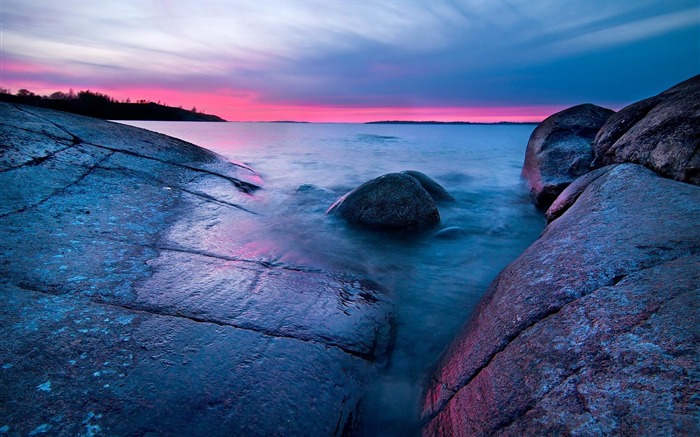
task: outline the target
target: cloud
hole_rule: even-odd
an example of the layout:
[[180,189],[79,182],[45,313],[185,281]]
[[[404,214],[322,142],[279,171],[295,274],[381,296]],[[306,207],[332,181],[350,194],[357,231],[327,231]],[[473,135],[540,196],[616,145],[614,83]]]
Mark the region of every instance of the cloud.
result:
[[322,0],[213,1],[145,0],[93,1],[3,0],[3,60],[7,65],[25,65],[24,70],[3,70],[3,81],[17,85],[23,80],[46,84],[52,88],[59,84],[90,87],[154,89],[158,87],[190,92],[243,93],[251,97],[250,103],[290,105],[305,104],[356,107],[393,107],[422,105],[428,107],[493,106],[576,103],[579,98],[609,94],[614,101],[630,100],[629,83],[617,87],[611,82],[627,75],[648,94],[698,72],[700,33],[698,0],[612,2],[605,0],[575,1],[437,0],[428,2],[416,0],[337,2]]
[[570,54],[585,51],[592,51],[612,46],[620,45],[651,38],[655,36],[690,27],[700,25],[700,14],[697,8],[692,8],[674,12],[621,24],[579,35],[557,42],[551,46],[559,54]]

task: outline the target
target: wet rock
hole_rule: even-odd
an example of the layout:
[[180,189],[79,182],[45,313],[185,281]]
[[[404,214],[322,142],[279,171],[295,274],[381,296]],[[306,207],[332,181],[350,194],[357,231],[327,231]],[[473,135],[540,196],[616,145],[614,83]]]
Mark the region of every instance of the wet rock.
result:
[[433,236],[433,238],[443,239],[450,240],[462,238],[466,235],[466,231],[460,227],[453,226],[451,227],[444,228],[436,232]]
[[[302,184],[295,189],[293,203],[302,207],[304,212],[310,212],[323,214],[327,209],[327,205],[337,199],[338,193],[329,189],[311,184]],[[295,213],[295,210],[290,210],[289,214]]]
[[408,170],[401,173],[406,174],[415,178],[431,196],[436,202],[454,202],[455,198],[443,187],[424,173],[412,170]]
[[417,179],[410,175],[402,173],[391,173],[366,182],[339,199],[327,210],[327,214],[337,214],[349,222],[358,225],[369,228],[395,230],[428,228],[437,225],[440,221],[439,211],[433,198]]
[[669,178],[700,185],[700,74],[667,90],[658,95],[627,106],[608,119],[598,134],[593,147],[595,156],[594,165],[599,166],[629,162],[643,165]]
[[327,194],[335,194],[335,192],[329,189],[325,188],[312,184],[300,184],[295,190],[295,192],[300,193],[309,193],[314,194],[318,193]]
[[556,199],[545,213],[545,217],[548,223],[560,216],[573,205],[578,198],[593,181],[602,176],[615,167],[614,166],[608,166],[594,170],[578,178],[565,189]]
[[0,180],[0,271],[3,298],[0,307],[0,425],[21,436],[51,426],[50,433],[58,435],[332,435],[349,422],[365,388],[385,358],[392,335],[392,307],[379,286],[363,278],[322,266],[282,263],[264,241],[250,241],[245,230],[257,223],[255,171],[188,143],[132,127],[36,108],[2,104],[0,110],[3,158]]
[[591,104],[583,104],[566,109],[547,118],[534,130],[528,142],[522,175],[535,199],[536,204],[543,208],[547,208],[565,188],[578,177],[588,172],[593,158],[592,144],[599,129],[614,111]]
[[425,392],[423,405],[424,435],[672,435],[699,434],[700,405],[695,397],[700,389],[700,313],[698,309],[700,274],[700,187],[665,179],[638,165],[623,164],[610,169],[591,182],[567,212],[549,224],[541,237],[493,281],[465,328],[439,362]]

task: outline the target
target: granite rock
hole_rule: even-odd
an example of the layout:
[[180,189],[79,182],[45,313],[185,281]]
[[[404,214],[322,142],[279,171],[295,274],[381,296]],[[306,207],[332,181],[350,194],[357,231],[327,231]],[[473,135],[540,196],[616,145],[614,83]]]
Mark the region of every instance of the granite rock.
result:
[[132,127],[43,109],[2,103],[0,107],[0,186],[0,288],[0,426],[12,435],[28,435],[45,431],[60,435],[339,435],[350,423],[367,384],[387,358],[392,336],[393,306],[378,285],[362,277],[334,269],[280,261],[268,248],[270,242],[251,240],[245,231],[258,220],[256,192],[263,183],[255,171],[192,144]]
[[352,224],[373,229],[400,230],[411,230],[428,228],[439,224],[440,218],[437,206],[432,196],[414,176],[403,173],[390,173],[366,182],[338,199],[327,211],[328,214],[336,214]]
[[694,184],[700,186],[700,75],[697,75],[655,96],[627,106],[608,119],[598,133],[593,147],[595,159],[593,165],[598,166],[627,162],[641,164],[669,178]]
[[533,132],[528,142],[522,174],[538,206],[546,209],[565,188],[578,177],[588,172],[593,158],[592,144],[599,129],[614,111],[591,104],[585,104],[572,107],[552,115],[543,121]]
[[423,404],[424,435],[694,435],[700,433],[700,369],[700,288],[700,187],[663,178],[642,166],[621,163],[590,182],[566,212],[548,225],[540,238],[495,278],[467,325],[438,363],[427,384]]

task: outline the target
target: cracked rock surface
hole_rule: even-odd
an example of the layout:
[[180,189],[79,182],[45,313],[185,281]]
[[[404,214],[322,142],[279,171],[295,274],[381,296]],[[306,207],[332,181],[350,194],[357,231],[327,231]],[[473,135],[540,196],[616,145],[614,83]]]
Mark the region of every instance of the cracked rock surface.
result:
[[365,387],[387,355],[391,338],[392,304],[376,284],[351,274],[324,268],[320,261],[311,266],[284,263],[260,247],[267,243],[245,239],[245,225],[257,218],[255,192],[263,183],[252,169],[188,143],[140,129],[59,112],[0,103],[0,264],[2,296],[0,305],[0,429],[10,435],[49,434],[64,435],[339,435],[352,421],[352,415]]
[[541,237],[494,280],[467,325],[438,364],[423,396],[423,435],[697,435],[700,431],[700,307],[700,187],[663,178],[639,165],[621,163],[588,182],[573,204],[546,228]]

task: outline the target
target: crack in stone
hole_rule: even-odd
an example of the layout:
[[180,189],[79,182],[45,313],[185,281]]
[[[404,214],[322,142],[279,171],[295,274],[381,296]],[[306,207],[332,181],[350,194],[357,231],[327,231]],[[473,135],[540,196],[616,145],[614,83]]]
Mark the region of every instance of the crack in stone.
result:
[[232,183],[240,191],[246,194],[249,194],[261,187],[255,185],[241,180],[204,169],[184,164],[171,162],[163,159],[142,155],[135,152],[123,149],[119,149],[83,141],[82,143],[88,145],[99,148],[143,159],[156,161],[162,163],[186,169],[193,171],[207,174],[224,179]]
[[[88,142],[81,139],[57,123],[51,120],[19,107],[15,105],[16,109],[36,117],[49,123],[72,137],[74,145],[80,143],[112,151],[112,152],[121,153],[145,159],[152,160],[171,165],[188,169],[194,171],[211,175],[225,179],[229,181],[241,191],[248,194],[260,188],[259,186],[231,177],[227,176],[208,170],[179,163],[176,163],[158,158],[142,155],[135,152],[123,149],[113,148],[106,146]],[[231,165],[249,170],[251,169],[227,161]]]
[[4,173],[18,169],[24,168],[30,166],[36,166],[41,164],[47,160],[58,154],[74,147],[76,145],[70,145],[63,148],[54,151],[46,155],[40,156],[35,157],[23,163],[18,165],[5,167],[4,169],[0,169],[0,173]]
[[[45,136],[57,142],[72,142],[74,145],[74,135],[72,139],[64,138],[56,136],[48,132],[34,130],[24,127],[13,125],[6,123],[0,121],[0,125],[6,126],[14,130],[19,130],[31,133]],[[61,130],[65,132],[62,128]]]
[[537,324],[559,313],[567,307],[573,304],[584,297],[595,293],[601,289],[607,287],[615,287],[627,277],[631,275],[635,275],[646,270],[651,269],[663,264],[669,263],[689,256],[678,256],[674,258],[661,260],[656,263],[636,270],[632,270],[623,275],[619,275],[611,279],[607,284],[600,286],[582,294],[576,298],[564,303],[561,307],[550,309],[543,313],[533,315],[535,320],[525,325],[522,329],[507,336],[505,338],[501,345],[495,349],[493,353],[488,356],[483,364],[475,369],[469,377],[459,383],[454,387],[449,389],[450,395],[435,408],[432,412],[421,419],[421,427],[424,427],[438,416],[458,393],[479,375],[484,369],[490,365],[492,361],[512,343]]
[[226,201],[218,199],[212,196],[205,193],[189,190],[178,186],[178,189],[189,194],[202,198],[206,201],[218,204],[223,206],[232,207],[254,215],[259,215],[258,213],[250,210],[242,206]]
[[[82,140],[78,137],[57,123],[47,118],[37,114],[31,111],[21,107],[16,104],[12,106],[19,111],[26,113],[39,119],[47,122],[63,132],[70,136],[74,145],[80,143]],[[33,131],[31,131],[37,133],[39,132]]]
[[[214,203],[223,206],[235,208],[254,215],[260,215],[260,214],[237,204],[216,198],[208,194],[191,190],[175,185],[174,186],[176,189],[201,198],[208,202]],[[132,169],[122,166],[113,164],[113,166],[101,166],[100,168],[107,171],[121,171],[125,173],[131,173],[136,175],[140,178],[147,178],[156,181],[161,184],[170,186],[172,183],[155,177],[147,173]],[[93,145],[85,142],[84,144],[91,147],[96,147]],[[196,177],[185,184],[189,183],[196,178]]]
[[82,181],[96,169],[99,168],[99,165],[111,157],[113,153],[109,153],[92,165],[88,167],[87,171],[66,186],[53,190],[48,196],[35,203],[28,205],[26,205],[17,210],[2,214],[0,214],[0,218],[8,217],[8,216],[24,212],[37,207],[54,197],[63,193],[71,187],[76,185]]
[[[215,319],[209,319],[186,314],[181,311],[177,311],[173,313],[167,312],[162,312],[156,308],[142,307],[125,303],[115,302],[108,302],[83,296],[78,296],[78,298],[86,300],[96,305],[100,305],[119,309],[137,313],[188,320],[195,323],[216,325],[217,326],[231,328],[243,331],[256,333],[268,337],[299,341],[306,343],[335,348],[347,354],[372,363],[376,358],[373,350],[368,353],[358,351],[333,341],[324,342],[313,339],[311,336],[307,337],[288,335],[272,330],[239,325],[220,321]],[[11,284],[16,287],[23,290],[51,296],[64,296],[60,294],[52,293],[37,288],[28,284]],[[69,296],[74,299],[77,296]]]
[[[523,413],[518,414],[505,424],[500,426],[491,432],[494,434],[509,427],[518,420],[524,417],[528,414],[549,397],[550,394],[558,388],[564,385],[572,378],[580,375],[589,367],[581,365],[572,369],[566,377],[563,377],[561,381],[537,399],[533,399],[526,409]],[[646,323],[666,305],[670,302],[685,294],[698,292],[697,290],[682,291],[663,300],[651,309],[648,314],[639,321],[625,330],[615,334],[610,340],[611,342],[624,335],[631,333],[642,325]],[[590,413],[586,405],[584,400],[580,400],[586,412]],[[610,358],[602,360],[604,361],[610,361]],[[597,289],[592,294],[601,289]]]
[[524,417],[533,410],[555,390],[565,384],[571,379],[577,376],[580,376],[586,368],[585,366],[580,366],[573,369],[572,372],[544,394],[540,399],[534,400],[528,405],[526,407],[524,412],[520,414],[516,413],[509,421],[502,425],[500,425],[495,429],[489,432],[491,436],[511,426],[518,420]]
[[138,244],[141,246],[161,251],[167,251],[183,253],[222,260],[224,261],[250,263],[255,264],[268,269],[276,268],[286,270],[307,273],[325,273],[325,271],[321,269],[308,267],[289,265],[274,260],[268,261],[222,255],[210,252],[184,248],[171,246],[152,245],[144,244]]

